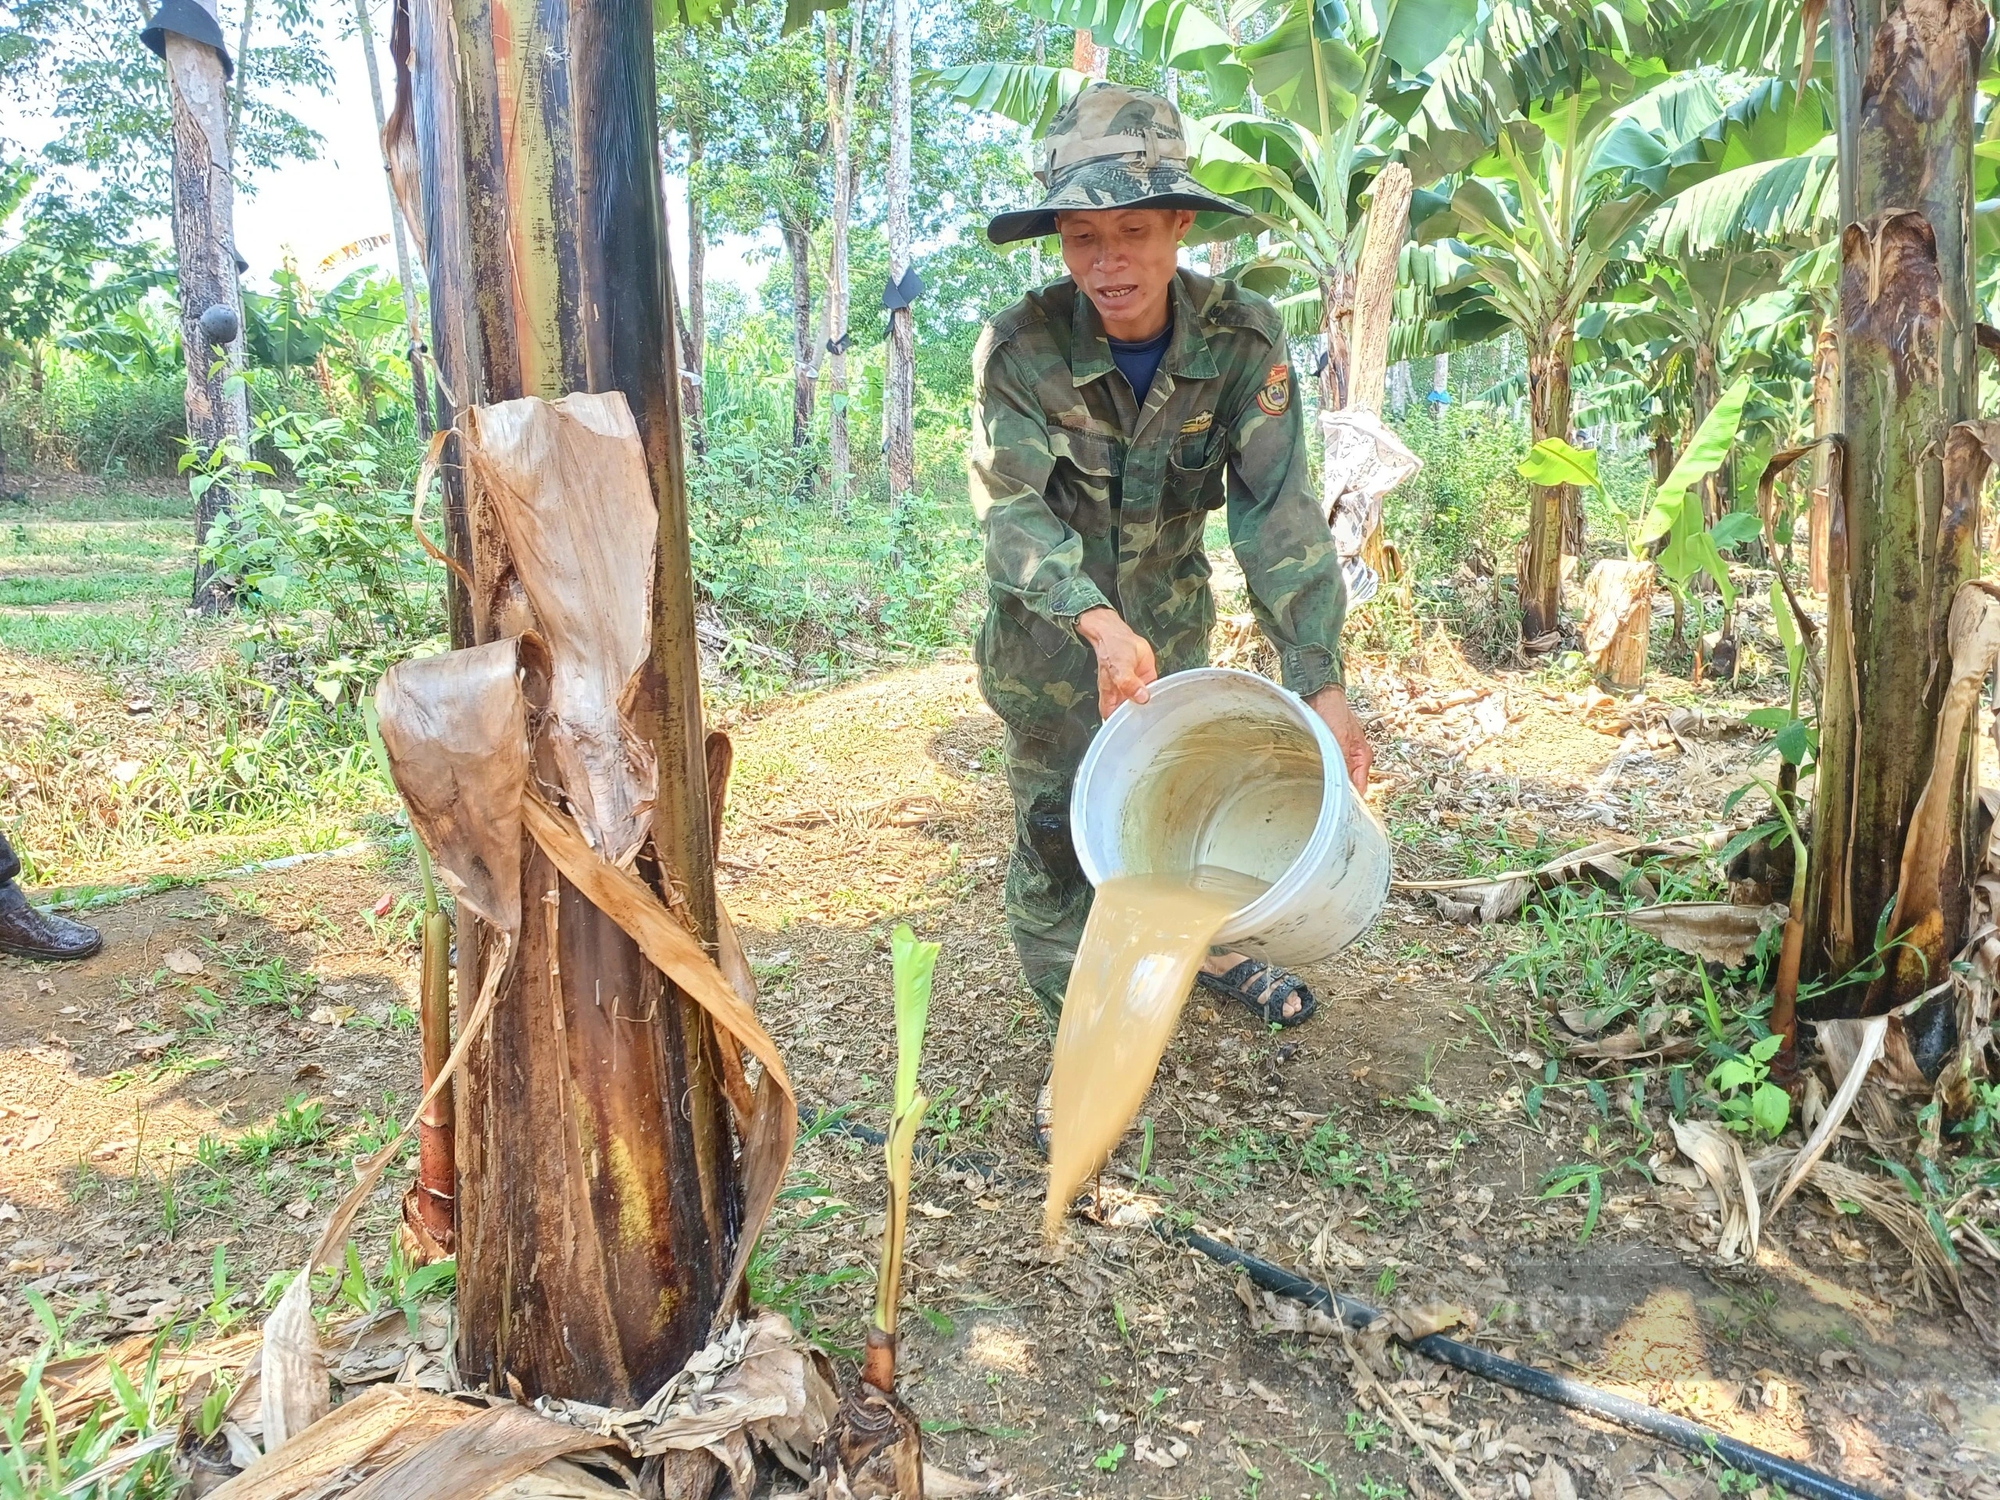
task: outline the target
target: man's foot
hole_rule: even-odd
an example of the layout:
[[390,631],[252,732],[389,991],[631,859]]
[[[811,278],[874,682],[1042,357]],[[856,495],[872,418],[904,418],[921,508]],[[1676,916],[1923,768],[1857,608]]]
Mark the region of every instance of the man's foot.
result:
[[1303,982],[1289,972],[1239,954],[1224,954],[1206,960],[1197,976],[1198,985],[1237,1001],[1266,1023],[1288,1028],[1300,1024],[1316,1013],[1316,999]]
[[66,961],[84,959],[96,954],[102,947],[102,937],[96,929],[58,915],[44,913],[32,908],[18,885],[10,881],[0,887],[0,953],[42,961]]

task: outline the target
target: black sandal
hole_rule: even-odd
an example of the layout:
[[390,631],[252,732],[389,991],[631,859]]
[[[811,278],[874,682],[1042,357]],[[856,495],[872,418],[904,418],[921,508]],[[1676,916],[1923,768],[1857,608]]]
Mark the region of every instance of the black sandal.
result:
[[[1317,1001],[1308,987],[1292,973],[1260,961],[1246,959],[1219,976],[1199,971],[1196,981],[1200,986],[1237,1001],[1267,1024],[1286,1028],[1295,1027],[1316,1014]],[[1299,1008],[1291,1015],[1284,1014],[1286,1003],[1295,995],[1299,997]]]

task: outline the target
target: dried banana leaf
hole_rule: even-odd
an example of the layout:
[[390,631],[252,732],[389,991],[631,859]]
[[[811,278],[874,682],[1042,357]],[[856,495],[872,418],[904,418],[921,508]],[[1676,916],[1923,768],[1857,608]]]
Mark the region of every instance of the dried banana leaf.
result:
[[[1824,1155],[1858,1097],[1874,1061],[1881,1056],[1891,1017],[1878,1017],[1846,1024],[1860,1026],[1860,1041],[1833,1098],[1808,1139],[1796,1155],[1781,1185],[1771,1197],[1765,1216],[1774,1215],[1805,1180]],[[1820,1034],[1824,1040],[1826,1026],[1836,1023],[1821,1023]]]
[[335,1410],[308,1429],[309,1437],[263,1459],[211,1492],[208,1500],[292,1500],[320,1492],[337,1475],[363,1476],[475,1415],[476,1408],[405,1385],[376,1385]]
[[1748,907],[1725,903],[1670,903],[1640,908],[1619,914],[1625,923],[1673,949],[1733,968],[1742,964],[1763,934],[1781,925],[1788,912],[1783,905]]
[[[1964,756],[1985,680],[2000,657],[2000,584],[1976,579],[1959,588],[1947,621],[1952,670],[1939,714],[1933,764],[1911,818],[1902,855],[1896,903],[1888,931],[1901,941],[1891,954],[1889,972],[1871,988],[1868,1009],[1878,1010],[1921,992],[1948,970],[1943,885],[1959,838]],[[1982,450],[1978,450],[1981,476],[1986,466]]]
[[408,1451],[348,1493],[348,1500],[450,1500],[479,1496],[535,1470],[552,1459],[610,1444],[608,1438],[548,1419],[522,1406],[502,1405],[480,1411]]
[[398,790],[410,811],[412,822],[457,900],[491,926],[518,935],[521,921],[521,794],[528,777],[527,712],[519,675],[518,643],[511,638],[464,650],[409,660],[389,669],[376,692],[381,731]]
[[554,402],[529,398],[476,408],[469,417],[465,452],[483,504],[491,507],[551,658],[549,735],[566,790],[588,841],[617,864],[626,864],[649,831],[658,772],[648,741],[626,724],[626,701],[650,649],[650,589],[657,518],[642,446],[623,393],[573,394]]
[[1761,1231],[1761,1211],[1749,1164],[1737,1139],[1728,1132],[1707,1122],[1670,1120],[1677,1148],[1696,1166],[1721,1205],[1722,1221],[1718,1255],[1724,1261],[1754,1260]]

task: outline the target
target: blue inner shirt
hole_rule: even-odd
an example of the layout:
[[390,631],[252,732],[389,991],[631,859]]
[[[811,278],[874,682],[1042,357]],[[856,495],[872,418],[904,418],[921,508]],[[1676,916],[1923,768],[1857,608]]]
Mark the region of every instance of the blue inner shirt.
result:
[[1111,355],[1118,369],[1124,374],[1138,403],[1144,405],[1152,382],[1171,340],[1173,329],[1171,321],[1157,336],[1141,342],[1129,342],[1107,337]]

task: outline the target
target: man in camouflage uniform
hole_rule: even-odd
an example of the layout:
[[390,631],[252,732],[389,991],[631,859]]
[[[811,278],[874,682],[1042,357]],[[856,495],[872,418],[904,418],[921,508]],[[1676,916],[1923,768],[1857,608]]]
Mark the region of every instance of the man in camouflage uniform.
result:
[[[1311,489],[1302,422],[1280,312],[1244,288],[1178,268],[1178,246],[1199,211],[1240,216],[1246,210],[1192,181],[1178,110],[1162,97],[1119,85],[1095,84],[1062,109],[1039,148],[1043,203],[994,218],[988,232],[995,244],[1059,232],[1070,277],[1026,297],[990,322],[977,346],[970,491],[983,532],[989,606],[976,646],[982,693],[1005,724],[1005,759],[1018,820],[1005,897],[1010,929],[1028,984],[1051,1015],[1058,1014],[1092,897],[1070,838],[1069,803],[1073,776],[1101,719],[1160,675],[1206,665],[1214,612],[1202,537],[1210,512],[1223,508],[1258,623],[1278,651],[1284,684],[1310,702],[1336,734],[1356,783],[1365,785],[1370,750],[1345,699],[1338,643],[1347,598],[1330,528]],[[1282,1025],[1310,1015],[1313,998],[1293,976],[1232,954],[1209,961],[1201,980]]]

